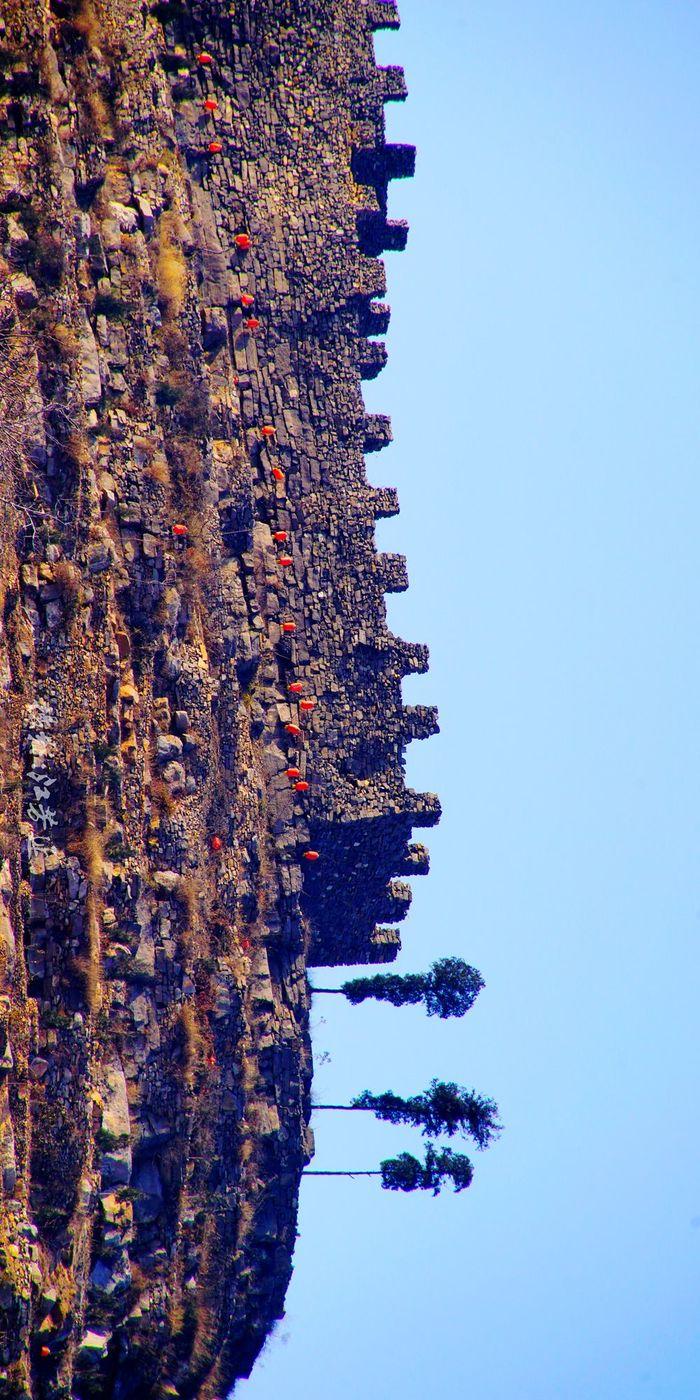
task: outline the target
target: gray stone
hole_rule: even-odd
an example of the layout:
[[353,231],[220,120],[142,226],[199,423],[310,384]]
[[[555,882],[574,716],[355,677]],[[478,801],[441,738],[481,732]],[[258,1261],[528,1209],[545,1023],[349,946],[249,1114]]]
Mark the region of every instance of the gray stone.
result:
[[155,977],[155,944],[152,938],[144,937],[140,941],[133,957],[129,971],[132,976],[138,979],[151,980]]
[[154,231],[155,225],[155,221],[152,206],[149,200],[142,195],[138,195],[136,199],[144,231],[147,237],[150,237]]
[[131,1285],[131,1273],[128,1258],[125,1252],[120,1252],[116,1259],[109,1261],[98,1259],[95,1264],[90,1275],[90,1285],[97,1292],[109,1297],[124,1291]]
[[103,1133],[112,1141],[119,1142],[130,1137],[130,1117],[126,1082],[121,1062],[115,1057],[104,1066],[102,1089],[103,1107],[101,1124]]
[[132,1155],[130,1147],[124,1145],[102,1153],[100,1160],[101,1183],[102,1187],[124,1185],[128,1185],[130,1180],[132,1165]]
[[137,212],[134,208],[126,206],[115,200],[110,200],[108,207],[108,212],[112,219],[116,221],[121,231],[129,233],[135,232],[138,226],[138,217]]
[[177,736],[169,733],[159,735],[157,741],[157,756],[160,761],[167,761],[181,758],[183,746],[182,740]]
[[153,876],[153,882],[156,888],[164,891],[168,893],[175,891],[179,884],[181,879],[179,872],[166,870],[155,872]]
[[11,214],[7,218],[8,241],[10,258],[16,262],[24,262],[28,256],[30,240],[22,225],[16,217]]
[[98,1361],[106,1355],[111,1337],[111,1332],[94,1329],[88,1329],[83,1336],[79,1348],[79,1356],[84,1362]]
[[15,273],[11,279],[11,284],[16,303],[23,310],[33,309],[38,303],[39,298],[37,286],[30,277],[23,273]]
[[163,1204],[163,1191],[161,1179],[156,1164],[149,1158],[138,1169],[133,1178],[133,1188],[141,1194],[134,1200],[134,1216],[136,1221],[140,1223],[149,1223],[156,1219],[161,1212]]
[[93,544],[90,548],[88,556],[88,569],[91,574],[97,574],[108,571],[112,567],[113,559],[112,546],[106,541]]
[[94,407],[100,404],[102,395],[102,386],[97,345],[93,331],[85,312],[83,310],[81,326],[78,331],[78,336],[80,351],[80,366],[83,402],[86,407]]

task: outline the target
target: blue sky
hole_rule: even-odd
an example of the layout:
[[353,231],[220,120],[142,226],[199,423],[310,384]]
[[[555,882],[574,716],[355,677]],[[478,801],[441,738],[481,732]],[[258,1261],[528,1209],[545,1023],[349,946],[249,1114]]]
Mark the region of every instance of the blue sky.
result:
[[[699,940],[700,926],[700,672],[698,328],[700,324],[700,9],[681,1],[403,0],[400,33],[377,36],[378,59],[406,66],[410,101],[388,110],[390,137],[418,145],[417,178],[392,186],[391,213],[412,223],[407,253],[389,257],[390,366],[365,392],[369,408],[392,413],[396,445],[367,462],[373,480],[399,486],[402,514],[378,529],[380,546],[407,553],[412,588],[389,603],[392,627],[431,648],[431,673],[406,683],[405,700],[440,705],[441,736],[409,749],[408,781],[440,793],[445,816],[430,838],[432,874],[416,882],[398,970],[426,967],[434,957],[456,952],[480,967],[488,985],[464,1022],[429,1021],[418,1012],[318,997],[314,1011],[317,1100],[342,1101],[363,1088],[416,1092],[434,1075],[461,1080],[497,1098],[507,1128],[497,1146],[475,1157],[475,1184],[462,1196],[395,1198],[372,1181],[306,1180],[288,1312],[241,1396],[246,1400],[407,1400],[463,1395],[485,1400],[696,1400],[700,1386]],[[392,1151],[418,1146],[416,1135],[358,1115],[317,1115],[317,1167],[370,1167]]]

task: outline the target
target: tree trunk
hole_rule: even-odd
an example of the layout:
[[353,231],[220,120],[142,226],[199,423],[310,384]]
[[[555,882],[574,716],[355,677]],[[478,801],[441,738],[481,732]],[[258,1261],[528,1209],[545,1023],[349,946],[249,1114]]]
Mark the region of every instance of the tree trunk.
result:
[[339,995],[346,995],[340,988],[336,989],[324,988],[309,985],[312,993],[332,994]]
[[353,1178],[359,1176],[373,1176],[382,1175],[381,1170],[361,1171],[334,1171],[312,1170],[306,1170],[301,1174],[304,1176],[340,1176]]
[[332,1105],[312,1105],[312,1111],[371,1111],[360,1105]]

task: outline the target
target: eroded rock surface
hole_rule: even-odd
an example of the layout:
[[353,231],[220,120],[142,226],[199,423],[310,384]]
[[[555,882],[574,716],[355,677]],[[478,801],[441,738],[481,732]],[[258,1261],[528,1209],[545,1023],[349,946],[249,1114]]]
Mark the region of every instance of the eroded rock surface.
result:
[[122,0],[0,0],[0,1187],[0,1397],[219,1397],[250,1369],[283,1302],[291,1271],[300,1173],[311,1154],[308,964],[383,962],[395,956],[411,887],[396,876],[425,873],[428,854],[410,833],[439,819],[437,798],[405,789],[402,754],[409,740],[435,732],[434,710],[401,705],[401,677],[427,667],[427,650],[390,634],[383,595],[408,584],[404,558],[375,552],[374,521],[399,509],[394,490],[368,485],[363,458],[392,439],[388,419],[365,412],[360,382],[382,369],[388,315],[381,250],[405,244],[405,224],[387,219],[387,181],[413,173],[413,150],[384,143],[383,103],[405,97],[402,69],[375,66],[372,30],[399,24],[392,0],[208,0],[151,4]]

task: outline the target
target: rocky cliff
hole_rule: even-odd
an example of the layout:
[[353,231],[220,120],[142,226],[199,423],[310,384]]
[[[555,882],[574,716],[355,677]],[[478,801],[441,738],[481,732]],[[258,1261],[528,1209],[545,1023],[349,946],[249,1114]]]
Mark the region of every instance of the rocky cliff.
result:
[[427,650],[390,634],[383,595],[407,585],[404,558],[375,552],[374,520],[398,511],[395,491],[368,485],[363,456],[391,440],[389,420],[365,413],[360,382],[381,370],[388,314],[381,250],[404,246],[406,226],[387,219],[387,181],[413,173],[413,148],[385,144],[383,103],[406,96],[402,69],[375,66],[372,30],[399,25],[392,0],[211,0],[150,4],[126,0],[0,0],[0,1097],[0,1397],[219,1397],[250,1368],[282,1306],[291,1271],[300,1173],[311,1154],[307,965],[390,961],[411,893],[404,878],[427,870],[427,852],[411,833],[438,820],[438,799],[405,788],[404,746],[437,728],[432,708],[402,706],[402,675],[427,667]]

